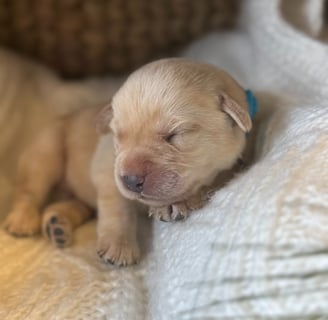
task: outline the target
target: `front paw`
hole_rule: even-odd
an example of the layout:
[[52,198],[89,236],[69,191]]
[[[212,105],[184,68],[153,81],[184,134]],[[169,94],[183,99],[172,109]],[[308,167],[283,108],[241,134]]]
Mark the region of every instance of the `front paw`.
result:
[[139,261],[140,257],[140,251],[139,246],[136,240],[132,240],[125,237],[119,236],[115,237],[115,236],[106,235],[98,238],[97,251],[98,256],[105,262],[113,265],[120,266],[126,266],[135,264]]
[[150,207],[149,212],[149,216],[164,222],[168,222],[185,220],[187,217],[190,211],[185,202],[179,202],[181,203],[176,203],[168,206],[156,207]]
[[149,216],[154,217],[154,218],[164,222],[178,221],[185,220],[189,216],[190,212],[196,210],[200,209],[206,205],[210,198],[212,193],[208,188],[204,188],[199,192],[186,200],[172,204],[173,205],[158,207],[150,207],[149,212]]
[[3,224],[4,229],[11,234],[15,236],[31,236],[40,232],[41,228],[41,218],[39,212],[35,208],[27,207],[23,209],[16,209],[10,212],[6,218]]

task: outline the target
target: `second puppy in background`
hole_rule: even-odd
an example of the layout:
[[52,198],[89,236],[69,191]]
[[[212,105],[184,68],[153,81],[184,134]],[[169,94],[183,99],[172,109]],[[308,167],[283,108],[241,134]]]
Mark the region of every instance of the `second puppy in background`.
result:
[[[237,161],[245,154],[247,141],[251,145],[251,139],[245,135],[253,128],[251,116],[255,109],[254,97],[225,72],[213,66],[184,59],[164,59],[149,64],[132,73],[110,102],[97,116],[97,129],[102,135],[97,135],[91,123],[99,109],[89,109],[78,112],[63,120],[56,123],[37,139],[21,158],[13,207],[4,224],[9,233],[22,236],[37,233],[41,228],[41,212],[43,212],[42,228],[45,236],[56,246],[61,247],[71,244],[73,230],[92,216],[93,209],[98,211],[97,233],[98,237],[97,252],[104,261],[118,265],[128,265],[137,262],[140,255],[136,232],[137,227],[136,214],[137,208],[135,200],[150,207],[150,214],[164,221],[185,219],[191,210],[201,208],[208,200],[208,191],[223,183],[232,173],[229,169],[238,167]],[[54,188],[64,193],[64,198],[50,198]]]

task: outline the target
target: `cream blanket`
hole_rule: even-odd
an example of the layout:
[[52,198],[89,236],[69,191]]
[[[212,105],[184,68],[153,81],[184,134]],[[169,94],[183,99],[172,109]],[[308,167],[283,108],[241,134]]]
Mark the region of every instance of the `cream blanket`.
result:
[[[275,113],[263,126],[258,145],[258,159],[256,164],[217,193],[207,207],[195,213],[185,222],[168,224],[157,222],[152,225],[145,223],[143,232],[145,257],[139,266],[126,269],[110,269],[97,260],[95,252],[95,223],[91,222],[77,230],[74,247],[57,251],[41,238],[15,239],[0,231],[0,319],[103,319],[132,320],[279,319],[328,319],[328,111],[328,46],[316,39],[320,25],[321,0],[298,1],[286,0],[281,7],[278,0],[246,0],[244,5],[240,29],[229,33],[212,34],[191,46],[184,55],[211,62],[228,70],[246,86],[256,90],[274,92],[275,100],[262,95],[261,102],[275,105]],[[37,83],[48,83],[46,89],[39,85],[34,87],[25,100],[32,106],[34,97],[38,105],[47,104],[45,116],[56,116],[55,105],[59,97],[64,97],[61,103],[64,111],[74,109],[84,102],[100,103],[107,91],[93,84],[63,84],[45,71],[40,71]],[[9,175],[1,190],[4,195],[11,181]],[[12,96],[20,96],[21,90],[12,90]],[[28,85],[23,81],[20,88]]]

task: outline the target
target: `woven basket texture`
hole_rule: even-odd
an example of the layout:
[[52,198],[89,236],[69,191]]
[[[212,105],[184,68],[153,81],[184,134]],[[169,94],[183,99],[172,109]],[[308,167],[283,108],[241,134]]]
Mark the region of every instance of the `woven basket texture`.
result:
[[210,30],[232,26],[237,15],[238,9],[238,0],[85,0],[0,0],[0,44],[34,58],[52,67],[64,76],[80,76],[104,74],[110,72],[119,73],[129,71],[152,59],[162,56],[176,53],[179,48],[199,36]]

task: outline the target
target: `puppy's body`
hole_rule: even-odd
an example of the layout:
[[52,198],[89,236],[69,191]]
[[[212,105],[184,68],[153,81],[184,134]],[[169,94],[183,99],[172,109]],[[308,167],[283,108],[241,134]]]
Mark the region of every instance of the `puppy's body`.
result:
[[[5,221],[5,226],[9,232],[19,235],[30,235],[39,231],[41,223],[40,211],[44,211],[42,224],[44,233],[57,247],[70,244],[73,229],[91,217],[94,209],[98,210],[98,254],[106,261],[118,264],[132,264],[140,257],[136,236],[136,205],[129,200],[136,200],[151,207],[150,213],[163,220],[178,220],[186,217],[190,210],[198,209],[206,203],[209,190],[218,183],[214,178],[228,176],[227,169],[232,168],[245,149],[247,139],[245,134],[252,126],[244,90],[226,73],[212,66],[181,59],[168,59],[149,64],[132,74],[115,95],[111,105],[104,108],[100,113],[98,108],[84,110],[60,121],[50,128],[23,155],[18,175],[17,191],[12,210]],[[49,204],[49,193],[56,187],[63,192]],[[99,137],[93,126],[93,120],[98,113],[98,130],[107,133]]]
[[96,208],[97,204],[97,193],[90,174],[90,165],[100,137],[95,130],[93,121],[89,121],[95,118],[100,109],[98,108],[90,108],[76,113],[63,121],[62,127],[63,125],[65,144],[66,166],[65,179],[66,183],[76,196],[85,202],[91,207]]

